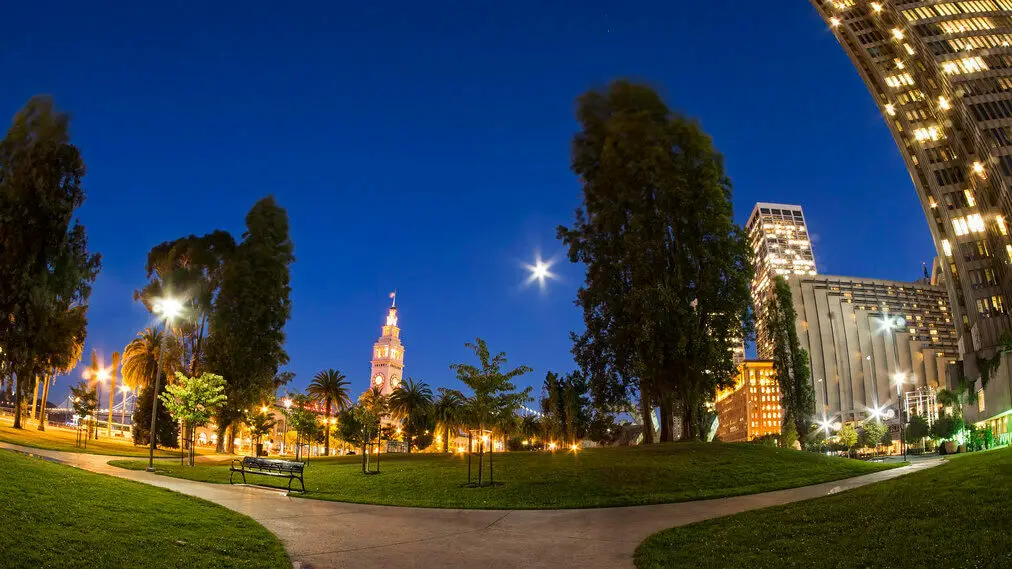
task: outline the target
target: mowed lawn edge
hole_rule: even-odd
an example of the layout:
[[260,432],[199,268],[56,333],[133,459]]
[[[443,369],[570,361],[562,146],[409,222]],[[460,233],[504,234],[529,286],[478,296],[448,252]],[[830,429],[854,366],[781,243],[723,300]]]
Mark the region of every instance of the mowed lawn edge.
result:
[[694,569],[829,567],[848,569],[872,567],[1012,567],[1012,468],[1012,447],[952,457],[943,465],[834,495],[765,509],[751,511],[661,531],[645,540],[638,548],[635,557],[637,569],[655,569],[690,566]]
[[13,567],[110,568],[154,568],[201,567],[263,569],[291,568],[291,563],[280,540],[253,519],[213,503],[158,487],[87,471],[7,450],[0,450],[0,483],[5,497],[0,502],[0,519],[4,519],[10,531],[0,532],[0,565]]
[[[573,451],[496,453],[493,458],[495,480],[502,485],[477,489],[461,487],[467,480],[466,456],[437,454],[381,455],[379,476],[363,476],[360,456],[311,459],[305,469],[306,494],[292,493],[306,498],[378,505],[473,509],[571,509],[672,503],[758,493],[832,481],[889,469],[898,464],[871,463],[743,443],[703,443],[691,442]],[[194,467],[165,464],[155,465],[159,474],[212,483],[229,483],[229,461],[204,462]],[[117,460],[109,463],[122,468],[138,470],[147,466],[143,461]],[[254,475],[247,479],[253,484],[278,485],[278,480]],[[477,469],[477,456],[472,458],[472,469]]]
[[[147,446],[138,446],[120,439],[111,440],[102,433],[97,441],[93,438],[88,441],[87,447],[79,447],[75,445],[76,436],[74,432],[52,427],[44,431],[38,431],[33,424],[20,430],[14,429],[9,422],[0,420],[0,442],[38,449],[119,457],[137,457],[148,456],[149,450]],[[156,449],[155,457],[179,457],[179,451]]]

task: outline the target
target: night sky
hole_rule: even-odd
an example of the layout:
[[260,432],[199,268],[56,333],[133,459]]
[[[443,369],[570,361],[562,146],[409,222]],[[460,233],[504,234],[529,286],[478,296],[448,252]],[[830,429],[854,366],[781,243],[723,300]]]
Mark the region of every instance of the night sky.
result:
[[[158,242],[221,228],[241,235],[244,215],[258,198],[272,193],[289,212],[297,262],[292,266],[293,308],[286,346],[299,389],[321,368],[337,367],[351,378],[356,395],[367,387],[370,355],[393,290],[397,288],[407,374],[436,386],[456,384],[447,364],[471,359],[463,343],[482,335],[493,349],[536,369],[521,382],[539,389],[546,370],[571,370],[569,331],[582,328],[582,314],[572,303],[584,272],[566,261],[554,228],[571,222],[581,188],[569,168],[569,141],[576,130],[574,98],[619,76],[646,81],[658,87],[671,107],[699,119],[726,158],[738,221],[743,224],[756,201],[799,203],[805,208],[820,273],[913,280],[934,254],[926,223],[900,155],[859,76],[807,1],[751,3],[738,0],[403,2],[212,2],[213,9],[196,2],[116,2],[10,2],[0,18],[0,112],[11,117],[33,94],[48,93],[73,117],[72,134],[86,161],[88,201],[80,211],[93,250],[103,254],[103,268],[91,295],[87,353],[119,351],[151,319],[131,293],[144,284],[146,252]],[[561,277],[544,291],[522,285],[536,252],[562,261],[552,268]],[[56,402],[81,369],[58,383]]]

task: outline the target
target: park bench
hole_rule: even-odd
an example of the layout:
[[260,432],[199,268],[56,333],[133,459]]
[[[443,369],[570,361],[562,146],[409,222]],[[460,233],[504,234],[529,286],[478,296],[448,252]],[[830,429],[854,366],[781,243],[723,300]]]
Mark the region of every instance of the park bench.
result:
[[230,467],[230,484],[233,484],[233,477],[235,473],[240,473],[244,484],[246,483],[246,475],[251,474],[285,478],[289,479],[287,490],[291,491],[292,482],[296,479],[300,481],[301,492],[305,492],[303,477],[305,462],[300,462],[253,457],[244,457],[242,460],[234,459]]

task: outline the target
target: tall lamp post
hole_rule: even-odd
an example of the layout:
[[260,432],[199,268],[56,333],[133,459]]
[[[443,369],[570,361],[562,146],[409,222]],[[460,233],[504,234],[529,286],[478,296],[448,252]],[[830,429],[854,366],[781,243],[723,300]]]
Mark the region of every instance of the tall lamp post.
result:
[[897,389],[897,415],[899,419],[900,438],[901,446],[903,450],[904,460],[906,460],[906,449],[904,429],[904,420],[902,406],[900,399],[902,386],[906,379],[906,374],[899,370],[898,341],[896,332],[903,329],[906,324],[905,319],[901,316],[892,317],[885,315],[882,320],[881,330],[887,335],[892,337],[893,349],[892,353],[894,368],[894,373],[892,377]]
[[145,471],[154,473],[153,458],[156,445],[157,411],[158,407],[158,395],[160,388],[160,379],[164,365],[164,356],[167,337],[170,332],[169,327],[170,321],[181,312],[182,305],[179,301],[171,298],[155,299],[152,309],[164,319],[163,331],[159,353],[159,360],[153,387],[151,418],[149,437],[150,441],[149,458],[149,464]]
[[[94,378],[96,386],[96,407],[94,415],[95,419],[95,440],[98,440],[99,436],[98,420],[100,416],[101,398],[101,390],[103,383],[110,378],[108,369],[102,368],[95,373]],[[112,400],[112,395],[110,392],[110,400]]]
[[900,400],[901,394],[902,386],[906,379],[906,373],[898,372],[893,375],[893,379],[896,386],[897,394],[897,414],[899,418],[900,436],[901,447],[903,451],[903,458],[906,462],[907,456],[904,428],[905,425],[903,411],[903,406]]
[[283,428],[281,450],[282,455],[286,454],[287,448],[287,417],[290,410],[292,404],[292,400],[286,397],[283,401],[283,404],[285,408],[285,412],[283,414]]

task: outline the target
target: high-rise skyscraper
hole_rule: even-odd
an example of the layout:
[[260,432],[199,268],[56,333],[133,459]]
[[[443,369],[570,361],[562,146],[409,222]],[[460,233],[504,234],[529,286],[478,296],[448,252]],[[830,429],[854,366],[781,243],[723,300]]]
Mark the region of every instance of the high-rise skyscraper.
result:
[[771,359],[773,347],[762,325],[762,318],[773,289],[773,280],[777,275],[786,277],[816,274],[816,265],[805,219],[801,206],[769,203],[756,203],[746,225],[746,229],[752,250],[755,273],[751,285],[751,290],[756,316],[756,350],[760,359]]
[[[1012,245],[1007,224],[1012,210],[1012,96],[1012,0],[934,1],[878,0],[812,0],[814,5],[855,65],[883,115],[910,172],[939,255],[957,329],[964,376],[972,380],[982,377],[978,360],[994,358],[1002,335],[1011,329],[1007,306],[1012,299]],[[969,421],[992,421],[996,433],[1008,433],[1008,416],[1012,400],[1009,384],[1011,362],[1006,362],[988,382],[975,382],[973,404],[966,408]]]

